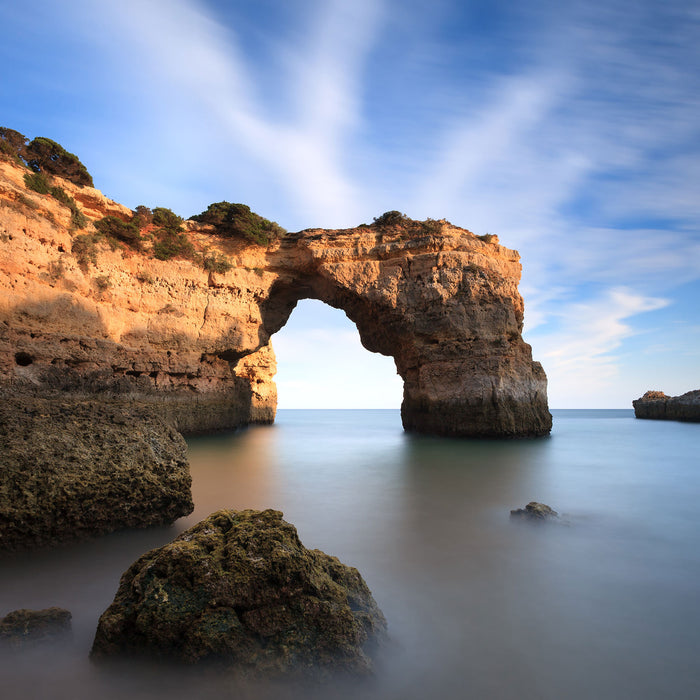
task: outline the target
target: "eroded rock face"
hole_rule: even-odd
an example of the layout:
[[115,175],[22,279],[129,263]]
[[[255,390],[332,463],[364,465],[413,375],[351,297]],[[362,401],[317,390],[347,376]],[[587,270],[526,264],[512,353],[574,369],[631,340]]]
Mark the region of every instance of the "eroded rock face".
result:
[[93,660],[116,656],[146,657],[187,663],[214,662],[246,675],[316,675],[331,671],[366,673],[373,668],[368,651],[385,636],[386,622],[358,571],[317,550],[307,550],[300,541],[295,528],[284,520],[278,510],[216,512],[165,546],[147,553],[126,570],[113,603],[100,618],[91,654]]
[[121,528],[170,523],[192,511],[191,480],[184,439],[148,406],[140,406],[133,403],[70,399],[60,395],[41,398],[24,395],[17,397],[4,395],[0,406],[0,550],[28,549],[108,532]]
[[636,418],[645,419],[674,420],[688,422],[700,422],[700,390],[691,391],[676,397],[667,396],[663,391],[648,391],[640,398],[633,401]]
[[[404,384],[403,423],[406,430],[458,436],[530,436],[547,434],[551,427],[544,371],[522,339],[523,303],[517,289],[521,268],[518,253],[443,221],[429,226],[363,226],[346,230],[309,230],[291,234],[267,248],[215,236],[210,228],[187,221],[188,235],[197,250],[214,249],[228,256],[234,267],[226,273],[208,272],[187,260],[161,261],[127,249],[112,250],[105,242],[98,244],[94,261],[80,264],[74,250],[78,233],[70,230],[70,211],[51,197],[27,191],[19,168],[0,161],[0,378],[7,383],[57,389],[64,392],[121,393],[156,404],[178,430],[195,432],[275,419],[274,357],[269,338],[284,325],[299,299],[316,298],[344,311],[356,324],[365,348],[393,357]],[[92,221],[108,213],[128,219],[129,211],[92,189],[61,182]]]

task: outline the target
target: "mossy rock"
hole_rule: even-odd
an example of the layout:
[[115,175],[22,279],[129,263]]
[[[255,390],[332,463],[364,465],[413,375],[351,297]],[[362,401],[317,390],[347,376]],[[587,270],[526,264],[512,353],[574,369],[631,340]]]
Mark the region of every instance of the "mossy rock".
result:
[[[38,397],[5,395],[0,405],[0,551],[30,549],[93,536],[119,529],[170,523],[193,510],[187,448],[181,435],[161,419],[155,410],[140,408],[129,401],[75,399],[60,395]],[[19,365],[32,364],[30,353],[18,352],[14,358]]]
[[373,669],[370,653],[386,635],[386,623],[359,571],[318,550],[308,550],[302,545],[294,526],[284,521],[281,511],[222,511],[216,512],[163,547],[147,552],[125,572],[112,605],[101,615],[91,655],[95,659],[117,656],[145,657],[187,663],[212,662],[247,676],[322,676],[331,672],[368,673]]
[[35,610],[21,609],[10,612],[4,617],[0,619],[0,645],[16,649],[22,649],[49,640],[64,636],[71,632],[71,612],[62,608],[53,607],[41,610]]

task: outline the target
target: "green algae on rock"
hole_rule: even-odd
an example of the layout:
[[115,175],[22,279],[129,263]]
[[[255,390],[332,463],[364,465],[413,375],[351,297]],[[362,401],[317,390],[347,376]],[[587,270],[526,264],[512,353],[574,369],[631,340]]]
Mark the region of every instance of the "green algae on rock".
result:
[[246,676],[317,676],[333,672],[366,674],[372,670],[371,650],[386,636],[386,622],[359,571],[320,551],[305,549],[294,526],[284,521],[280,511],[221,511],[214,513],[166,545],[145,554],[130,567],[123,576],[114,601],[101,617],[91,653],[93,660],[117,656],[140,657],[189,663],[212,662]]
[[190,475],[184,439],[152,410],[127,400],[83,400],[60,395],[41,397],[9,394],[0,403],[0,550],[29,549],[109,532],[121,528],[170,523],[193,510]]
[[70,633],[72,616],[69,610],[57,607],[53,607],[41,610],[20,609],[12,611],[0,620],[0,644],[8,646],[13,649],[23,649],[45,641],[61,637]]

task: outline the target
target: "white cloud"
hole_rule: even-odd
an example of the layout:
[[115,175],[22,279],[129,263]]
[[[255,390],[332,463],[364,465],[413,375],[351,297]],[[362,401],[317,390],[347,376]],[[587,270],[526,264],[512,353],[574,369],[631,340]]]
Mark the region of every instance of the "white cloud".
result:
[[641,313],[660,309],[668,305],[668,300],[643,296],[625,288],[614,288],[587,302],[575,302],[561,306],[556,314],[558,322],[556,329],[550,330],[542,326],[536,331],[527,334],[527,340],[532,344],[535,357],[542,362],[548,375],[550,404],[556,407],[593,407],[607,404],[611,407],[627,405],[628,400],[615,391],[614,381],[620,370],[620,358],[616,354],[625,339],[638,333],[628,320]]
[[278,364],[278,372],[276,378],[280,408],[399,408],[403,392],[403,382],[397,374],[393,359],[369,352],[362,346],[356,329],[340,330],[329,330],[318,328],[292,329],[285,328],[272,338]]
[[[127,0],[100,11],[107,12],[128,47],[121,60],[131,63],[131,71],[155,72],[159,98],[187,102],[187,109],[200,111],[201,121],[212,125],[216,133],[217,161],[228,161],[234,171],[241,166],[240,153],[244,153],[284,191],[307,225],[333,225],[335,219],[347,220],[356,213],[361,192],[345,171],[343,159],[352,132],[360,119],[361,72],[380,20],[382,3],[362,0],[350,4],[337,0],[324,4],[318,16],[307,18],[309,28],[296,44],[279,46],[273,97],[256,87],[257,68],[240,52],[235,32],[218,24],[198,0]],[[170,120],[176,123],[181,119],[180,108],[170,113]]]

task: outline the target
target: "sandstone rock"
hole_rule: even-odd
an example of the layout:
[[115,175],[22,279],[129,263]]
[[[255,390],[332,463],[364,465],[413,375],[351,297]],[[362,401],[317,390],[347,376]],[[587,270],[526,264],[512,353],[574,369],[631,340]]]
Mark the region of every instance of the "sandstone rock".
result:
[[16,649],[29,646],[70,633],[72,616],[70,611],[57,607],[52,607],[41,610],[35,610],[21,609],[10,612],[5,617],[0,619],[0,643]]
[[[197,251],[211,250],[227,256],[234,266],[225,273],[208,272],[189,260],[158,261],[147,253],[95,243],[95,261],[80,264],[74,249],[78,233],[70,229],[70,211],[51,197],[26,190],[22,170],[0,161],[0,382],[80,393],[121,393],[158,407],[175,427],[189,433],[275,420],[276,391],[272,379],[276,366],[269,338],[284,325],[299,299],[315,298],[344,311],[357,326],[364,347],[392,357],[404,382],[403,425],[407,430],[457,436],[514,437],[544,435],[551,430],[544,371],[522,338],[523,302],[517,290],[521,269],[518,253],[500,245],[496,237],[481,238],[446,221],[365,226],[344,230],[311,229],[288,235],[267,248],[214,235],[211,228],[188,221],[187,235]],[[129,212],[95,190],[61,183],[83,206],[89,221],[109,213],[124,217]]]
[[307,550],[300,541],[295,528],[283,520],[280,511],[218,511],[165,546],[145,554],[125,572],[113,603],[100,618],[91,654],[93,660],[116,656],[146,657],[188,663],[213,662],[245,675],[316,675],[336,671],[366,674],[373,666],[368,650],[385,636],[386,622],[358,571],[317,550]]
[[636,418],[645,419],[674,420],[688,422],[700,422],[700,390],[695,390],[676,397],[671,397],[660,391],[648,391],[640,398],[633,401]]
[[529,502],[524,509],[510,510],[510,517],[513,519],[519,519],[534,522],[542,522],[555,519],[558,519],[558,513],[547,505],[536,502]]
[[4,395],[0,405],[0,550],[31,548],[111,531],[119,528],[168,523],[192,511],[191,483],[184,439],[148,408],[128,403],[68,399],[60,395],[49,398]]

